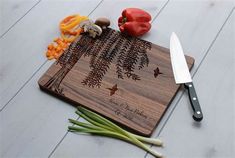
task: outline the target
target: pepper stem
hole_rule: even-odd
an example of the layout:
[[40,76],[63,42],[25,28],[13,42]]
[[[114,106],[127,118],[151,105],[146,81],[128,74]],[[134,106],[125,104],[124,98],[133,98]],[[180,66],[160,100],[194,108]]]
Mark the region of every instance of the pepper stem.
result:
[[122,24],[124,24],[127,20],[126,16],[125,18],[124,16],[122,19]]

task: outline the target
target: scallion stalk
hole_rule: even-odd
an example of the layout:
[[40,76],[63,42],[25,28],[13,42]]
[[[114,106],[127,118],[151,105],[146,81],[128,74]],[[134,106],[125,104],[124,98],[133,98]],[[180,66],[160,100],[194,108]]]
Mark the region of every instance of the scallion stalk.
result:
[[[110,121],[103,117],[93,112],[82,107],[78,107],[78,110],[86,116],[86,118],[84,118],[84,116],[79,115],[88,121],[89,122],[98,126],[101,126],[107,129],[112,130],[116,129],[117,126],[118,130],[122,130],[123,133],[123,129],[122,129]],[[162,146],[163,144],[163,142],[161,140],[152,138],[148,138],[144,137],[134,134],[131,133],[127,131],[124,132],[127,133],[141,141],[147,143],[153,144],[158,146]],[[93,122],[94,118],[96,121]],[[107,126],[102,126],[105,124]],[[90,119],[87,118],[88,116]]]
[[143,142],[152,144],[160,146],[162,146],[162,141],[158,139],[148,138],[134,134],[131,133],[123,129],[107,119],[91,111],[79,106],[77,112],[76,110],[76,114],[77,114],[86,120],[91,123],[91,124],[80,122],[76,120],[70,119],[68,120],[72,123],[80,127],[69,126],[69,131],[75,131],[79,132],[95,134],[105,136],[111,137],[123,140],[132,143],[145,150],[153,155],[157,157],[162,157],[162,154],[159,153],[153,150],[149,147],[142,143]]

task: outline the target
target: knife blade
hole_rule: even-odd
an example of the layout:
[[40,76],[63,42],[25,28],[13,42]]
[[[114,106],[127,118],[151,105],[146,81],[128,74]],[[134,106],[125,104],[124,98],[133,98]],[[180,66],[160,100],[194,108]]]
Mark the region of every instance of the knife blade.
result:
[[185,88],[188,90],[189,98],[193,111],[193,119],[196,121],[200,121],[203,119],[203,115],[199,102],[196,92],[187,64],[183,51],[182,47],[178,38],[176,34],[173,32],[170,39],[170,53],[172,69],[173,71],[174,77],[176,84],[184,84]]

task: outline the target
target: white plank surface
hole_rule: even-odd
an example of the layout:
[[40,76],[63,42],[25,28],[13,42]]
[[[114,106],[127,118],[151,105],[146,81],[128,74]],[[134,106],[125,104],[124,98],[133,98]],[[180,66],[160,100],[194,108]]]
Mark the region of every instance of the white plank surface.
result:
[[[0,113],[1,134],[0,132],[1,139],[0,144],[0,157],[6,158],[11,157],[47,157],[59,141],[66,131],[66,127],[68,124],[66,118],[70,117],[74,113],[74,108],[55,98],[50,96],[45,93],[40,93],[37,83],[37,81],[40,76],[46,69],[46,67],[41,70],[21,92],[16,96],[16,100],[11,102],[7,108]],[[60,114],[60,117],[56,117],[54,116]],[[49,63],[45,66],[48,66],[52,63]]]
[[[0,148],[0,157],[47,157],[64,134],[66,130],[67,122],[67,118],[73,114],[74,109],[66,103],[61,104],[62,102],[40,91],[37,84],[39,78],[51,64],[49,61],[29,83],[18,94],[0,114],[1,135]],[[5,36],[4,36],[2,40],[7,43],[1,43],[1,47],[4,51],[0,54],[7,56],[3,63],[1,62],[1,72],[5,68],[10,71],[4,71],[6,74],[0,79],[7,79],[11,80],[13,85],[17,84],[17,79],[23,82],[45,61],[44,52],[46,46],[52,39],[58,35],[57,26],[60,19],[64,16],[79,12],[83,15],[87,15],[97,6],[100,1],[76,1],[65,2],[67,1],[57,1],[57,3],[50,1],[46,1],[42,2],[29,14]],[[22,29],[26,31],[32,30],[31,34],[27,34],[17,31]],[[11,84],[5,85],[6,82],[1,82],[1,86],[8,86],[7,90]],[[14,40],[16,44],[11,47],[9,45],[12,40]],[[33,21],[37,18],[33,25],[27,25]],[[35,31],[35,26],[41,29]],[[6,67],[2,67],[2,64],[5,64]],[[71,8],[67,10],[63,8]],[[9,69],[6,65],[10,65]]]
[[[179,38],[184,49],[184,53],[191,56],[195,58],[195,62],[194,66],[192,70],[192,75],[206,54],[211,44],[234,6],[232,1],[221,1],[211,0],[209,1],[191,1],[187,2],[183,1],[170,1],[169,3],[153,24],[152,32],[146,36],[146,39],[163,46],[169,48],[169,39],[172,31],[176,32]],[[173,111],[175,106],[177,105],[178,101],[182,94],[182,90],[180,90],[171,104],[171,105],[165,114],[162,120],[156,129],[154,135],[158,135],[158,133],[162,128]]]
[[[0,65],[0,80],[1,84],[0,95],[0,109],[2,109],[8,102],[18,91],[31,77],[37,70],[46,61],[45,54],[46,48],[49,43],[53,41],[53,39],[59,36],[59,32],[58,25],[61,19],[68,15],[79,13],[82,15],[88,15],[95,7],[100,0],[89,0],[85,1],[81,0],[45,0],[42,1],[27,15],[2,38],[0,40],[0,45],[1,51],[0,56],[1,60]],[[14,44],[10,43],[14,42]]]
[[[51,62],[47,62],[41,69],[40,66],[46,61],[43,52],[50,41],[59,34],[57,26],[60,19],[67,15],[72,14],[77,12],[83,15],[89,14],[99,2],[98,0],[81,1],[73,0],[66,1],[62,0],[43,0],[12,28],[0,41],[1,55],[0,70],[0,81],[1,85],[0,92],[0,108],[10,101],[0,113],[0,157],[45,157],[49,156],[54,157],[111,157],[134,157],[136,158],[145,156],[145,152],[140,149],[127,143],[112,139],[79,134],[66,133],[68,123],[67,118],[77,118],[74,114],[75,108],[47,94],[40,91],[37,84],[37,80],[46,70],[50,66]],[[162,11],[154,22],[151,32],[143,38],[166,47],[169,45],[169,36],[173,30],[179,35],[186,53],[195,57],[196,63],[193,73],[206,53],[229,14],[233,6],[232,1],[191,1],[188,3],[185,1],[170,1]],[[224,123],[222,127],[230,130],[230,133],[226,133],[221,129],[212,121],[219,120],[211,113],[206,127],[202,126],[205,135],[198,135],[198,129],[192,123],[187,95],[184,95],[169,121],[161,133],[160,137],[162,137],[165,143],[165,148],[161,151],[168,157],[189,157],[192,149],[194,149],[201,143],[200,152],[197,156],[212,157],[221,156],[221,153],[229,153],[232,148],[223,148],[225,140],[219,145],[215,138],[218,135],[214,135],[207,141],[212,141],[213,146],[198,142],[197,135],[200,141],[211,133],[211,131],[218,130],[221,137],[226,139],[234,137],[234,127]],[[227,52],[225,56],[219,53],[223,51],[226,46],[228,51],[235,49],[229,45],[213,47],[214,52],[218,54],[203,62],[202,66],[197,73],[201,73],[200,77],[195,76],[195,85],[200,85],[201,90],[198,93],[201,103],[207,103],[206,113],[210,113],[210,110],[215,102],[212,100],[216,97],[216,106],[219,110],[215,112],[219,113],[220,105],[227,99],[227,95],[226,91],[233,82],[231,75],[230,80],[221,77],[208,85],[211,80],[210,76],[216,76],[217,71],[226,76],[229,72],[228,66],[232,64],[226,63],[226,57],[232,55]],[[132,6],[142,8],[148,10],[154,17],[167,1],[143,1],[145,0],[134,1],[114,0],[116,1],[106,0],[100,5],[90,17],[95,18],[101,16],[109,17],[112,22],[112,27],[116,28],[116,20],[123,8]],[[160,130],[166,122],[177,103],[177,99],[181,97],[179,93],[155,132],[153,136],[158,135]],[[234,42],[234,31],[231,35],[231,30],[226,27],[226,31],[231,36],[223,35],[222,44],[229,36]],[[218,66],[216,70],[213,69],[214,60],[225,59],[221,61],[222,67]],[[234,115],[229,114],[223,120],[228,122],[229,118],[234,120]],[[22,33],[22,30],[27,30],[30,34]],[[181,146],[177,143],[180,141],[185,142]],[[196,144],[190,144],[191,140],[195,140]],[[222,80],[225,84],[223,86],[219,84]],[[229,99],[226,103],[234,104]],[[225,134],[230,134],[230,137],[224,137]],[[14,45],[10,45],[11,41],[15,41]],[[210,97],[207,97],[210,91],[212,93]],[[189,147],[186,152],[185,146]],[[205,62],[209,63],[203,66]],[[209,86],[208,90],[205,86]],[[217,93],[220,89],[221,93]],[[181,116],[183,112],[185,116]],[[209,55],[214,53],[209,52]],[[37,28],[35,32],[35,25]]]
[[235,16],[235,12],[233,12],[209,52],[207,57],[204,61],[197,73],[193,78],[204,114],[204,119],[200,124],[196,124],[191,118],[191,109],[187,94],[185,93],[165,127],[160,136],[164,139],[165,147],[162,152],[170,158],[176,157],[199,158],[235,158],[235,146],[234,142],[235,138],[235,118],[234,107],[235,103],[234,96],[234,78],[235,64],[235,48],[234,44],[235,38],[234,24]]
[[21,18],[26,14],[29,10],[40,2],[39,0],[1,0],[0,3],[0,37]]

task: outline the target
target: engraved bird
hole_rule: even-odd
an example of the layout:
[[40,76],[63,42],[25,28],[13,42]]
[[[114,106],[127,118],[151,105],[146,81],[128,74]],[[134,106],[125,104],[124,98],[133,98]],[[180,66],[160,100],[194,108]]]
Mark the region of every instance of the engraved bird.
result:
[[157,67],[154,71],[154,77],[156,78],[159,74],[163,74],[163,73],[159,71],[161,70]]
[[114,93],[115,95],[115,92],[118,90],[117,85],[116,83],[112,88],[105,88],[109,90],[110,90],[110,95],[111,97]]

